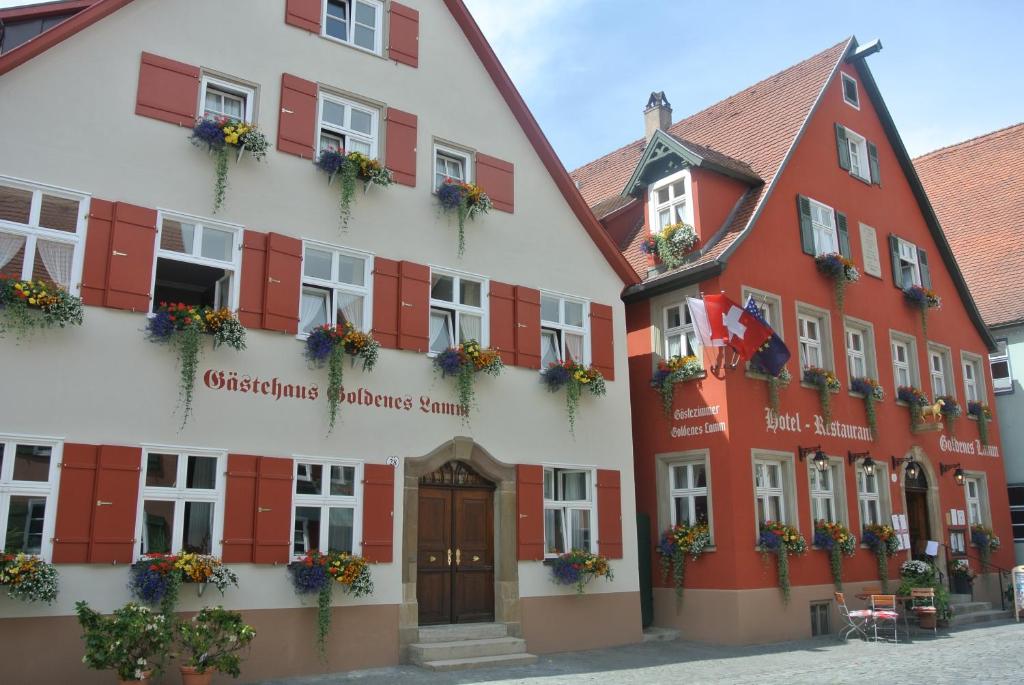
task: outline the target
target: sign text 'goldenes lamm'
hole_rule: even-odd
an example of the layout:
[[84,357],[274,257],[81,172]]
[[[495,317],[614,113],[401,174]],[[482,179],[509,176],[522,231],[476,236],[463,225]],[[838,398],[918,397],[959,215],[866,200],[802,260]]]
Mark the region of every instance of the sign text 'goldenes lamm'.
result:
[[[208,369],[203,376],[204,385],[211,390],[263,397],[275,400],[316,400],[321,397],[321,388],[316,384],[287,383],[276,377],[269,378],[230,371]],[[347,390],[343,387],[340,394],[340,403],[382,410],[409,412],[416,411],[427,414],[457,416],[462,416],[461,407],[455,403],[436,400],[427,395],[414,396],[409,394],[373,392],[363,387]]]

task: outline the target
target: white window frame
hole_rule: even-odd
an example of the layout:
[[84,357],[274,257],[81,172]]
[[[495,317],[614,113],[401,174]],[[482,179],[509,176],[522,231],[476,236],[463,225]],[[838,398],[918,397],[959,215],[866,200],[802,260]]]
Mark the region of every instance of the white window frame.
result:
[[[834,371],[835,367],[831,334],[831,316],[829,311],[812,305],[797,301],[796,306],[798,342],[798,359],[801,371],[814,365],[808,363],[807,357],[809,349],[817,349],[819,354],[821,363],[815,366]],[[807,334],[807,321],[812,321],[817,325],[819,336],[817,340]]]
[[[824,254],[838,253],[840,245],[839,240],[836,213],[834,208],[812,198],[807,198],[810,205],[811,225],[815,252],[816,256]],[[827,225],[816,219],[816,209],[823,213],[827,213],[831,223]],[[826,238],[830,241],[828,245],[823,244]]]
[[[745,307],[749,298],[753,297],[766,321],[780,339],[785,340],[782,309],[782,300],[779,295],[745,285],[741,289],[741,304]],[[758,374],[752,370],[749,361],[747,367],[747,374]]]
[[[696,521],[696,511],[695,498],[704,497],[706,502],[708,517],[707,523],[710,529],[711,522],[710,471],[708,460],[704,456],[699,458],[678,459],[667,463],[668,469],[669,508],[670,522],[672,526],[679,524],[676,509],[676,499],[685,498],[688,502],[689,519],[692,526]],[[686,467],[688,474],[688,479],[692,486],[685,488],[676,487],[675,479],[675,468]],[[705,476],[705,487],[694,487],[694,466],[703,467]]]
[[[170,554],[181,554],[184,535],[184,503],[189,502],[208,502],[214,504],[214,511],[210,554],[220,557],[222,552],[223,532],[225,513],[225,499],[227,451],[218,449],[144,444],[140,474],[136,529],[136,542],[133,546],[133,557],[136,561],[146,555],[141,551],[145,541],[145,527],[144,506],[146,500],[174,502],[174,514]],[[170,488],[146,485],[149,453],[177,455],[177,467],[176,487]],[[218,459],[215,471],[215,489],[190,489],[186,487],[187,462],[190,456]]]
[[[48,562],[51,558],[58,500],[60,472],[59,465],[62,459],[63,439],[14,434],[0,434],[0,443],[3,447],[3,463],[0,469],[0,556],[6,548],[6,538],[11,497],[16,496],[43,499],[45,503],[42,534],[39,556]],[[46,481],[17,481],[13,479],[14,457],[17,445],[23,445],[47,447],[51,449],[49,469]]]
[[327,34],[327,18],[328,2],[324,0],[322,4],[321,29],[321,36],[328,40],[346,45],[355,49],[377,55],[382,55],[384,23],[384,4],[378,0],[358,0],[364,4],[374,7],[376,14],[376,28],[374,34],[374,48],[371,50],[359,45],[354,42],[353,35],[355,20],[354,2],[357,0],[340,0],[346,4],[347,18],[347,40]]
[[461,162],[463,167],[463,174],[464,178],[460,179],[447,175],[445,176],[467,183],[472,183],[474,176],[474,154],[468,150],[437,142],[433,144],[432,165],[433,192],[437,192],[440,188],[441,184],[438,180],[437,162],[439,157],[445,157],[456,160]]
[[[1016,531],[1024,524],[1024,505],[1014,504],[1014,499],[1011,495],[1009,509],[1010,509],[1012,537],[1015,543],[1019,543],[1024,542],[1024,534],[1018,535]],[[1015,483],[1011,483],[1007,485],[1008,495],[1013,490],[1020,490],[1024,491],[1024,484]],[[1021,516],[1015,518],[1016,513]]]
[[[859,99],[859,85],[856,79],[844,72],[841,72],[841,89],[843,100],[848,105],[859,111],[860,110]],[[856,100],[851,100],[847,97],[846,86],[847,82],[852,83],[856,94]]]
[[885,524],[889,519],[888,488],[889,481],[886,467],[876,461],[873,477],[874,491],[868,490],[868,480],[863,471],[863,459],[856,461],[854,466],[858,503],[858,513],[861,532],[868,523],[865,513],[871,502],[875,504],[878,516],[876,523]]
[[[592,466],[548,463],[543,464],[542,487],[544,491],[544,511],[555,510],[562,510],[563,539],[571,548],[570,510],[590,511],[590,547],[589,552],[597,552],[598,522],[596,476],[596,468]],[[559,476],[568,473],[586,473],[588,500],[567,500],[561,499],[563,490],[563,481]],[[557,499],[549,499],[544,482],[549,471],[553,473]],[[545,537],[544,542],[545,558],[556,558],[560,553],[547,553],[548,543],[546,536],[546,512],[544,518]],[[567,549],[559,552],[563,554],[572,550]]]
[[[68,288],[69,293],[76,296],[80,293],[86,235],[91,199],[91,195],[87,193],[7,176],[0,175],[0,185],[6,186],[32,193],[28,225],[0,219],[0,232],[19,235],[25,237],[24,257],[20,279],[27,280],[38,277],[33,272],[36,255],[36,246],[39,239],[47,241],[69,244],[73,246],[72,266]],[[69,232],[46,228],[39,226],[43,195],[49,195],[79,202],[78,217],[75,232]]]
[[[329,508],[353,508],[353,555],[360,556],[362,552],[362,518],[364,462],[356,459],[293,455],[293,470],[291,514],[289,532],[289,555],[293,560],[303,558],[306,554],[296,554],[294,547],[294,534],[298,507],[319,507],[321,511],[320,553],[328,553],[327,542],[329,538]],[[354,476],[354,488],[352,496],[341,496],[326,494],[321,495],[299,494],[296,491],[300,468],[304,464],[322,465],[325,479],[329,479],[331,466],[353,467],[355,471]]]
[[[901,288],[905,289],[913,285],[921,286],[922,282],[921,271],[917,245],[901,238],[897,237],[898,251],[898,259],[900,267]],[[903,272],[906,267],[912,268],[911,284],[906,284]]]
[[[661,227],[659,216],[662,211],[669,210],[671,219],[677,217],[677,210],[681,208],[682,221],[687,224],[694,225],[693,210],[693,204],[689,199],[692,195],[692,180],[689,170],[685,169],[659,180],[651,185],[649,191],[649,202],[650,212],[649,223],[651,235],[660,233]],[[658,191],[668,187],[670,198],[666,203],[659,203],[657,199]],[[680,181],[684,181],[684,193],[682,197],[675,196],[674,186]],[[678,222],[670,220],[668,225]]]
[[850,154],[850,174],[859,179],[870,183],[870,164],[868,154],[867,139],[849,128],[844,127],[846,132],[848,149]]
[[[987,479],[985,475],[981,473],[968,472],[965,477],[963,490],[965,499],[965,508],[968,527],[975,525],[989,525],[990,517],[988,509],[988,500]],[[972,496],[972,485],[974,492]]]
[[[583,360],[575,360],[585,366],[589,366],[591,362],[590,311],[590,301],[584,298],[550,291],[541,290],[541,300],[546,297],[559,299],[559,322],[554,322],[541,318],[541,334],[542,340],[546,333],[555,337],[558,343],[557,353],[559,362],[565,361],[566,355],[565,332],[582,336]],[[565,319],[565,305],[568,300],[582,305],[583,327],[581,328],[563,323]]]
[[[379,158],[380,128],[381,113],[379,108],[336,94],[320,90],[318,98],[317,109],[316,150],[318,157],[321,151],[320,140],[323,133],[343,138],[346,144],[342,145],[346,154],[352,151],[348,147],[347,142],[350,137],[369,145],[370,151],[369,157],[375,159]],[[346,120],[345,125],[341,126],[325,121],[323,116],[324,102],[328,102],[346,107]],[[350,129],[352,109],[357,109],[371,117],[371,131],[370,135]]]
[[[799,517],[796,505],[796,485],[794,471],[794,455],[791,453],[759,449],[751,450],[752,487],[755,507],[753,513],[754,530],[759,531],[760,521],[759,515],[763,506],[766,514],[768,510],[766,503],[769,497],[781,497],[780,506],[781,522],[800,530]],[[757,474],[759,465],[777,465],[779,469],[779,487],[757,487]]]
[[[158,209],[157,220],[157,230],[150,291],[151,295],[150,311],[154,313],[159,306],[156,296],[156,286],[158,259],[166,259],[206,266],[210,266],[231,272],[230,286],[231,290],[227,298],[227,307],[232,311],[238,311],[240,297],[242,242],[244,226],[210,219],[166,209]],[[167,219],[194,226],[193,241],[193,250],[196,255],[161,249],[163,225]],[[201,256],[202,232],[207,227],[232,233],[231,262]]]
[[[941,396],[957,396],[955,385],[953,381],[950,359],[950,348],[929,341],[927,358],[930,383],[933,398]],[[934,364],[937,359],[941,368],[936,370]]]
[[[448,314],[447,322],[449,335],[452,346],[459,346],[460,318],[463,313],[481,317],[481,334],[479,342],[483,348],[489,347],[489,279],[479,275],[441,267],[430,266],[430,277],[431,291],[433,287],[433,277],[437,275],[451,278],[453,283],[453,300],[460,298],[460,283],[463,279],[480,283],[481,305],[477,307],[454,302],[435,299],[431,297],[429,301],[430,315],[442,313]],[[434,356],[439,352],[429,351],[427,356]]]
[[[664,334],[664,358],[668,359],[673,356],[670,351],[672,338],[680,338],[680,348],[682,352],[681,356],[685,357],[691,354],[702,360],[702,348],[693,322],[686,322],[690,315],[686,300],[682,300],[662,307],[662,323]],[[669,310],[679,308],[681,325],[673,327],[669,327]]]
[[[963,376],[964,400],[965,404],[972,401],[976,401],[987,404],[987,389],[985,383],[983,357],[967,352],[961,352],[961,368]],[[968,368],[974,377],[971,382],[968,378]],[[972,398],[972,389],[975,396]]]
[[[869,377],[878,380],[878,375],[875,348],[874,330],[872,325],[868,322],[850,317],[844,317],[844,332],[847,369],[850,382],[857,377]],[[858,352],[852,348],[852,335],[860,335],[862,349]],[[854,359],[859,359],[863,366],[864,374],[855,373]]]
[[201,118],[206,118],[206,99],[207,91],[212,88],[222,94],[226,94],[242,100],[242,121],[251,124],[254,120],[256,90],[252,87],[206,74],[201,78],[201,85],[197,116]]
[[[898,369],[906,368],[910,386],[920,388],[920,375],[918,366],[916,337],[890,330],[890,358],[893,377],[893,390],[895,394],[897,388],[904,384],[900,383]],[[897,346],[902,346],[906,348],[907,356],[906,364],[897,363],[896,352]]]
[[[299,300],[300,314],[303,295],[310,286],[321,291],[328,290],[331,295],[328,305],[329,323],[337,326],[337,300],[339,293],[357,295],[363,297],[362,332],[368,332],[372,329],[373,295],[372,281],[374,254],[308,239],[303,239],[303,263],[301,275],[301,284]],[[307,248],[332,253],[332,278],[328,280],[306,275],[305,270],[305,257]],[[338,279],[339,265],[338,256],[341,255],[364,260],[363,279],[363,287],[343,282]],[[304,339],[308,338],[309,333],[302,332],[301,321],[297,338]]]
[[[1009,343],[1007,338],[998,338],[995,340],[997,347],[997,352],[989,355],[989,367],[995,394],[1008,394],[1014,392],[1014,380],[1011,362],[1009,352]],[[1006,363],[1006,378],[997,378],[993,369],[994,365]]]
[[[830,457],[828,470],[829,488],[822,487],[820,474],[815,466],[808,457],[807,464],[809,483],[810,509],[812,523],[823,519],[828,521],[846,524],[847,518],[847,509],[845,501],[845,474],[842,460]],[[830,501],[832,509],[832,519],[826,519],[819,515],[819,502]]]

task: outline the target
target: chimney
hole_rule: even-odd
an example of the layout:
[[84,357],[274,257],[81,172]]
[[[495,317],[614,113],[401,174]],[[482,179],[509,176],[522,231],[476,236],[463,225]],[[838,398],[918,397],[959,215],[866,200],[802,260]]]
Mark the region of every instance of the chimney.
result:
[[649,142],[653,136],[656,130],[666,130],[672,125],[672,108],[663,91],[652,92],[644,112],[645,120],[645,131],[646,141]]

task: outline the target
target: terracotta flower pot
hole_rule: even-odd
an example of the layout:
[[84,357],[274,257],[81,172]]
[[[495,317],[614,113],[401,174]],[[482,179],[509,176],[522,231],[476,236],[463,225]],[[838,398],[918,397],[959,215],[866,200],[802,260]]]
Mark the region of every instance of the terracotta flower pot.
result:
[[150,685],[150,679],[152,675],[152,671],[148,671],[144,673],[144,677],[140,680],[131,679],[129,680],[123,680],[119,678],[118,681],[119,685]]
[[937,617],[936,612],[918,612],[919,625],[921,629],[932,629],[936,627]]
[[213,677],[213,671],[209,670],[204,673],[199,673],[195,668],[183,666],[180,669],[183,685],[210,685]]

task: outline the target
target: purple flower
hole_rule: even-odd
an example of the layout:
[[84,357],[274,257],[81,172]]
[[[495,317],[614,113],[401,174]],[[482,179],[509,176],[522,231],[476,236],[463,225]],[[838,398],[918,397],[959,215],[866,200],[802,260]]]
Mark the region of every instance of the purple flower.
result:
[[323,364],[330,355],[334,347],[334,338],[330,332],[322,328],[316,328],[309,336],[306,341],[305,357],[311,362],[318,364]]
[[315,163],[318,168],[328,174],[335,174],[346,164],[347,159],[343,151],[329,149],[320,152],[319,156]]
[[580,576],[580,570],[575,567],[574,564],[569,561],[560,558],[554,561],[554,574],[556,582],[567,585],[572,585],[578,583]]
[[759,538],[759,545],[763,548],[769,550],[777,550],[781,544],[781,537],[774,532],[765,530],[766,531],[761,531]]
[[816,530],[814,536],[814,545],[824,550],[831,551],[834,546],[835,542],[833,537],[823,530]]
[[457,208],[463,200],[464,190],[458,183],[446,183],[442,184],[438,191],[438,198],[441,205],[444,209],[452,210]]
[[442,372],[442,377],[446,377],[452,375],[456,375],[460,372],[462,365],[462,358],[457,348],[450,348],[436,355],[434,362],[434,366]]
[[672,373],[669,369],[663,368],[658,368],[655,372],[651,382],[652,387],[661,388],[665,381]]
[[144,561],[135,563],[131,568],[129,587],[133,594],[144,603],[154,605],[160,602],[166,594],[168,589],[168,580],[166,575],[157,571],[149,570],[153,562]]
[[169,313],[161,310],[148,319],[146,331],[151,341],[166,342],[175,331],[175,325]]
[[195,144],[204,144],[215,149],[225,146],[225,137],[222,129],[222,125],[216,121],[209,119],[200,119],[193,128],[191,139]]
[[541,376],[542,380],[545,384],[550,392],[557,392],[570,381],[570,371],[562,365],[552,363],[544,372]]
[[989,538],[987,534],[981,530],[973,529],[971,535],[972,543],[983,549],[989,547]]
[[308,565],[303,561],[290,563],[288,567],[293,585],[298,594],[315,594],[329,586],[331,579],[327,572],[326,567],[318,563]]

